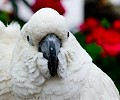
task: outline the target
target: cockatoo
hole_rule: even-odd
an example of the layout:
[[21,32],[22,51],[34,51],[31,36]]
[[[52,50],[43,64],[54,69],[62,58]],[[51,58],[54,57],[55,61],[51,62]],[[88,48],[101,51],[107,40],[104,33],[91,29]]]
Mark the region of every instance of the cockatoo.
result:
[[[10,65],[0,67],[0,72],[1,70],[0,77],[0,100],[120,100],[119,93],[112,80],[100,69],[94,64],[93,65],[92,59],[87,52],[83,49],[69,30],[67,23],[64,17],[62,16],[56,11],[50,8],[42,8],[34,14],[28,22],[23,26],[21,32],[20,30],[20,35],[17,41],[12,54]],[[9,60],[6,60],[6,64],[7,62]],[[9,51],[9,48],[6,50]]]

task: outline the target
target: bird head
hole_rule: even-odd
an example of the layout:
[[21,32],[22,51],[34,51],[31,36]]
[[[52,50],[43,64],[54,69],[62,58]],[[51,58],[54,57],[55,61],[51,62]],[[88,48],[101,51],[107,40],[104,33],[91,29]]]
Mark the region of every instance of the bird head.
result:
[[58,55],[63,44],[67,39],[69,35],[69,32],[67,24],[65,18],[62,16],[56,11],[50,8],[43,8],[36,12],[27,23],[23,26],[22,31],[22,35],[25,41],[26,40],[29,44],[30,46],[35,47],[38,51],[43,53],[43,57],[48,60],[48,66],[49,72],[51,76],[55,76],[56,75],[59,61],[58,60]]
[[31,18],[23,27],[21,31],[21,35],[20,38],[16,44],[14,48],[14,50],[12,56],[10,71],[12,78],[12,86],[13,92],[19,96],[24,98],[31,97],[31,95],[36,94],[40,94],[41,89],[42,90],[44,91],[42,87],[44,82],[48,83],[46,82],[50,83],[48,79],[48,78],[55,79],[62,80],[59,78],[63,78],[65,79],[75,72],[79,70],[81,68],[88,58],[88,54],[84,51],[76,40],[74,36],[69,32],[67,24],[65,18],[59,14],[59,13],[54,10],[50,8],[43,8],[36,12]]

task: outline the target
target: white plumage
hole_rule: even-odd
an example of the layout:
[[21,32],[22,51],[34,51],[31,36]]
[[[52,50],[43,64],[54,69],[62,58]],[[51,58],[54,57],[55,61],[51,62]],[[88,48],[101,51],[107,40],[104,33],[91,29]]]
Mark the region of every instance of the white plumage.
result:
[[16,23],[12,23],[8,26],[6,27],[0,20],[0,100],[9,100],[9,94],[11,91],[11,77],[9,72],[10,70],[10,65],[12,54],[12,53],[14,46],[20,35],[20,26]]
[[[0,47],[0,100],[120,100],[119,93],[112,80],[93,63],[91,57],[87,53],[80,45],[75,38],[68,30],[65,18],[52,9],[48,8],[44,8],[35,13],[32,17],[23,27],[21,31],[21,36],[13,35],[19,39],[13,49],[13,45],[14,45],[16,38],[12,38],[10,37],[2,38],[2,35],[4,28],[6,31],[9,26],[7,28],[2,24],[0,27],[0,34],[1,38]],[[60,38],[62,42],[62,46],[58,55],[59,65],[58,64],[57,74],[55,77],[51,77],[48,67],[48,60],[43,57],[43,53],[38,51],[38,47],[39,41],[41,41],[46,35],[52,33],[56,35]],[[17,33],[18,35],[20,31],[19,32],[18,26],[15,32],[13,28],[12,33]],[[11,56],[12,50],[13,50],[12,61]],[[29,35],[29,42],[26,40]],[[1,39],[11,39],[9,40],[3,40]],[[69,32],[69,37],[67,36],[68,32]],[[11,61],[11,65],[10,62]]]

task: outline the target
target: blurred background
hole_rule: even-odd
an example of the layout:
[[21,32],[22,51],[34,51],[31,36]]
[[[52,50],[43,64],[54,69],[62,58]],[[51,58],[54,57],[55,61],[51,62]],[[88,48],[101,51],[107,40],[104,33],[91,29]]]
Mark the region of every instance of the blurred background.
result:
[[90,54],[93,59],[93,62],[112,78],[112,79],[116,85],[120,92],[120,0],[0,0],[0,20],[6,25],[7,25],[13,21],[17,21],[21,26],[22,27],[30,18],[36,11],[40,9],[45,7],[49,7],[54,9],[56,10],[62,15],[66,17],[69,27],[70,31],[74,34],[78,41],[86,51]]

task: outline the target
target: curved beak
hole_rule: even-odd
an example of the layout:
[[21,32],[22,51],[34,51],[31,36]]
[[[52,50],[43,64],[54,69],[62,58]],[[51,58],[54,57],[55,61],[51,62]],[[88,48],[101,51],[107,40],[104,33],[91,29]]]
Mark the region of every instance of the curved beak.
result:
[[48,61],[48,68],[51,75],[52,76],[54,77],[56,75],[58,66],[58,53],[60,52],[61,42],[59,38],[55,35],[54,34],[50,34],[48,35],[40,41],[38,50],[39,52],[43,52],[44,59],[45,57]]

